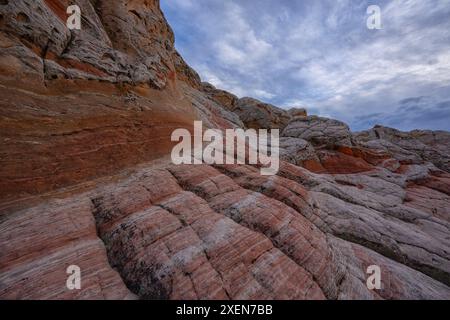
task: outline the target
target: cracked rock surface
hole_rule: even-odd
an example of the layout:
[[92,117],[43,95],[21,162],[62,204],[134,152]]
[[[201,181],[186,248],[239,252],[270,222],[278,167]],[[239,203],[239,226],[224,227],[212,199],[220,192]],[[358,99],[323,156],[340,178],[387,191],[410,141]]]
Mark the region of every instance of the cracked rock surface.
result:
[[[67,0],[8,0],[0,4],[0,297],[6,299],[450,299],[450,134],[446,132],[420,131],[404,132],[379,126],[363,132],[352,133],[347,125],[337,120],[308,115],[304,109],[283,110],[251,98],[241,98],[201,81],[174,48],[174,36],[156,0],[112,1],[74,0],[83,11],[82,30],[70,31],[65,26]],[[206,128],[280,128],[280,169],[275,176],[262,176],[257,165],[173,165],[169,157],[172,149],[171,133],[178,128],[192,130],[194,120],[201,120]],[[82,271],[81,290],[67,290],[67,267],[77,265]],[[380,266],[382,289],[370,290],[367,285],[367,267]]]

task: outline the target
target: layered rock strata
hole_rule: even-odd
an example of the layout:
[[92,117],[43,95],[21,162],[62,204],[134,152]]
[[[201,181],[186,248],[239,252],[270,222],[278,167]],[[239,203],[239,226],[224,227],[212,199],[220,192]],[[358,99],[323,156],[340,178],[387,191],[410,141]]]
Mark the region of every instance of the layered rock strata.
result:
[[[0,299],[450,299],[450,205],[449,133],[425,131],[402,132],[379,126],[363,132],[352,133],[347,125],[337,120],[308,115],[304,109],[284,110],[251,98],[241,98],[202,82],[194,70],[188,66],[174,48],[174,36],[156,0],[112,1],[75,0],[69,3],[79,5],[83,13],[82,30],[70,31],[65,27],[67,0],[7,0],[0,3]],[[280,146],[281,165],[277,176],[262,176],[257,165],[173,165],[168,157],[172,148],[171,134],[176,127],[192,130],[193,120],[201,120],[207,128],[281,129]],[[372,291],[367,285],[367,267],[380,266],[382,289]],[[81,290],[69,290],[67,268],[73,264],[81,268]]]

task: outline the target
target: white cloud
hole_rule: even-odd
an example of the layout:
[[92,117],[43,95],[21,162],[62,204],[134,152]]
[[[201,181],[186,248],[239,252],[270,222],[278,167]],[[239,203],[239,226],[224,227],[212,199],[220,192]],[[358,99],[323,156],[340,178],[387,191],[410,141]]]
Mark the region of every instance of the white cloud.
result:
[[255,98],[262,99],[272,99],[275,95],[271,93],[264,90],[258,89],[257,89],[253,91],[253,95]]
[[382,13],[383,30],[367,30],[366,25],[366,9],[370,1],[331,0],[311,1],[266,0],[240,1],[198,0],[194,1],[170,0],[168,16],[176,14],[176,21],[169,20],[174,28],[177,38],[184,40],[180,51],[206,81],[240,96],[252,96],[284,107],[299,106],[312,108],[322,115],[330,115],[355,125],[356,117],[391,112],[400,100],[424,93],[435,95],[436,101],[450,100],[450,70],[450,0],[378,0]]

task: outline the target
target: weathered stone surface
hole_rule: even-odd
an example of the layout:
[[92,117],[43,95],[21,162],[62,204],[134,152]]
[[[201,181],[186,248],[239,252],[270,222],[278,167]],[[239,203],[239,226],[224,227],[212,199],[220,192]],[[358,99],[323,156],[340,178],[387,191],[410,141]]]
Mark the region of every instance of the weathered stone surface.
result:
[[[173,86],[176,75],[182,80],[194,86],[200,87],[200,77],[184,61],[174,48],[174,38],[173,33],[160,10],[158,1],[98,1],[78,0],[70,2],[66,0],[49,0],[41,1],[19,0],[0,6],[1,14],[5,18],[2,28],[2,33],[15,37],[17,42],[34,52],[43,62],[43,67],[34,72],[42,72],[46,80],[61,78],[78,79],[94,79],[116,83],[145,84],[161,89],[169,85]],[[82,12],[82,29],[70,31],[65,26],[67,17],[66,8],[71,4],[78,4]],[[21,59],[22,55],[18,52],[14,55]]]
[[202,82],[202,91],[207,94],[210,98],[223,106],[228,110],[233,112],[236,107],[238,100],[237,96],[233,94],[223,90],[218,89],[212,85],[208,83],[204,82],[203,84]]
[[[7,19],[0,31],[0,82],[5,85],[0,88],[1,139],[0,202],[10,201],[45,192],[113,173],[168,154],[173,146],[170,136],[174,129],[183,127],[191,130],[194,120],[203,120],[206,126],[224,128],[243,127],[239,117],[196,89],[200,82],[173,49],[173,34],[166,22],[157,1],[118,1],[112,4],[108,1],[97,1],[94,6],[88,1],[74,1],[82,8],[83,18],[82,30],[69,32],[65,25],[67,3],[62,0],[42,1],[10,1],[0,8]],[[12,18],[22,12],[30,18],[22,22]]]
[[288,113],[291,118],[300,117],[306,117],[307,115],[307,110],[304,108],[292,108],[288,110]]
[[448,205],[450,201],[450,195],[443,193],[439,190],[434,190],[432,185],[419,185],[411,184],[406,190],[405,201],[407,206],[410,206],[432,215],[432,216],[445,221],[450,222],[450,218]]
[[450,171],[450,133],[442,131],[427,131],[417,130],[409,132],[402,132],[395,129],[379,126],[377,126],[372,129],[355,134],[355,138],[373,148],[382,149],[391,153],[393,157],[405,163],[422,163],[427,160],[432,163],[437,167],[448,172]]
[[[30,0],[0,2],[0,136],[0,298],[7,299],[444,299],[450,299],[450,178],[448,166],[450,139],[447,132],[414,131],[407,133],[380,127],[354,134],[340,121],[310,116],[302,108],[286,111],[250,98],[239,99],[232,94],[204,83],[175,50],[173,34],[160,10],[158,1],[99,1],[76,0],[84,15],[82,31],[67,31],[65,24],[67,0],[28,1]],[[278,176],[261,176],[258,165],[173,166],[168,156],[173,145],[169,137],[176,127],[192,130],[193,120],[202,120],[205,127],[223,129],[239,127],[284,129],[280,142],[281,163]],[[66,289],[68,265],[78,265],[82,271],[82,289],[74,291]],[[371,265],[379,265],[382,272],[382,290],[368,290],[366,269]]]
[[[119,187],[93,198],[94,212],[101,237],[106,245],[112,265],[118,269],[130,289],[142,298],[201,299],[314,299],[324,298],[322,291],[314,282],[310,274],[275,247],[271,241],[262,234],[254,231],[226,216],[215,212],[204,199],[180,187],[176,178],[170,173],[173,169],[149,172],[132,182],[128,181]],[[160,183],[164,183],[164,188],[160,188]],[[202,167],[197,172],[203,173]]]
[[317,154],[320,160],[321,166],[325,168],[326,172],[338,174],[354,173],[370,171],[373,167],[368,163],[364,159],[348,155],[344,153],[334,151],[324,150],[319,150]]
[[314,161],[318,162],[320,161],[315,152],[315,149],[305,140],[299,138],[285,137],[281,137],[279,145],[280,149],[280,158],[288,162],[298,165],[303,165],[307,161]]
[[[104,244],[96,235],[96,226],[92,214],[90,204],[84,197],[74,197],[73,199],[57,200],[26,210],[0,217],[0,297],[4,299],[131,299],[136,297],[126,287],[119,275],[109,265]],[[79,266],[82,271],[81,286],[83,290],[69,290],[66,285],[68,275],[65,270],[72,265]]]
[[[380,213],[388,199],[392,206],[401,205],[404,192],[399,185],[372,177],[357,175],[339,177],[316,175],[293,165],[284,164],[279,176],[263,177],[256,168],[248,166],[221,166],[216,169],[206,166],[172,167],[158,169],[146,168],[119,182],[113,182],[82,195],[44,204],[6,216],[2,223],[2,236],[14,240],[3,241],[1,266],[5,281],[1,291],[3,297],[30,298],[94,298],[133,297],[132,293],[142,298],[198,299],[306,299],[335,298],[348,299],[448,298],[450,289],[443,284],[371,250],[327,235],[331,233],[341,237],[345,233],[355,235],[355,241],[384,254],[383,248],[394,245],[396,240],[387,241],[387,236],[374,236],[378,232],[384,235],[389,231],[391,239],[403,239],[395,245],[402,247],[408,260],[414,258],[425,264],[441,259],[439,251],[432,259],[418,250],[407,251],[410,245],[427,246],[426,252],[440,250],[437,240],[445,235],[445,226],[432,221],[425,215],[410,221],[421,221],[418,225],[390,219],[382,220]],[[91,289],[73,297],[64,288],[64,268],[69,264],[78,264],[94,275],[98,272],[108,279],[108,267],[99,267],[102,249],[91,256],[85,245],[99,243],[94,230],[94,216],[99,234],[105,245],[111,267],[117,269],[131,293],[119,282],[110,281],[103,293]],[[383,272],[383,290],[375,292],[368,290],[365,284],[365,268],[372,264],[381,265]],[[56,284],[36,292],[39,282],[29,282],[26,287],[20,280],[27,275],[39,275],[39,281],[51,281]],[[362,205],[349,204],[366,188],[367,197],[379,212],[361,206],[371,203],[366,199],[360,199]],[[85,254],[74,256],[65,247],[80,250]],[[347,217],[354,212],[359,216],[352,219]],[[362,237],[374,242],[361,241],[356,237]],[[49,250],[43,253],[39,246],[44,246]],[[34,295],[25,294],[26,290],[32,290]],[[74,247],[66,243],[81,243]],[[19,238],[16,230],[24,232]],[[415,229],[413,238],[408,236]],[[321,202],[323,196],[330,198]]]
[[240,118],[246,126],[247,128],[258,129],[283,129],[289,121],[290,117],[287,111],[266,103],[264,103],[256,99],[246,97],[238,100],[236,106],[233,110]]
[[143,162],[155,159],[170,153],[173,144],[170,140],[171,133],[177,128],[182,127],[191,128],[197,116],[194,108],[186,103],[173,104],[174,100],[168,91],[161,92],[148,88],[129,88],[123,92],[116,87],[97,83],[74,83],[68,88],[60,88],[67,83],[56,82],[43,93],[35,93],[14,88],[0,88],[0,94],[4,98],[0,101],[1,127],[0,132],[1,136],[0,185],[1,190],[0,199],[4,202],[47,192],[102,176],[107,175]]
[[196,111],[197,120],[202,120],[204,125],[209,128],[219,129],[236,128],[241,128],[245,126],[238,115],[230,111],[228,107],[221,104],[219,99],[212,95],[205,95],[203,91],[194,88],[185,84],[179,84],[185,96],[189,100]]
[[[347,266],[346,275],[341,284],[342,291],[340,293],[339,299],[398,299],[400,296],[403,299],[448,299],[448,289],[445,285],[436,282],[425,275],[407,267],[399,263],[394,262],[381,255],[369,250],[362,246],[344,241],[338,238],[330,236],[329,238],[332,247],[340,253],[340,261]],[[363,271],[370,265],[376,265],[381,268],[383,281],[381,290],[367,292],[366,287],[362,284],[367,276]],[[356,269],[352,266],[358,266]]]
[[351,146],[352,144],[350,131],[347,125],[337,120],[313,116],[303,117],[293,119],[282,132],[282,136],[287,137],[301,138],[308,141],[317,146],[326,145],[331,146],[338,145]]

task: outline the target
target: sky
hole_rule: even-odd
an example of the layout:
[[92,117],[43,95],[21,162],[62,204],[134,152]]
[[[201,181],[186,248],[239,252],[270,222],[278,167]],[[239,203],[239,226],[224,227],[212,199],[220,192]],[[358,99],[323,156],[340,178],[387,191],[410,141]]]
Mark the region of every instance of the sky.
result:
[[[387,0],[383,1],[347,0],[161,0],[161,7],[175,34],[175,46],[190,66],[196,70],[204,81],[235,94],[239,97],[250,96],[283,108],[304,107],[312,114],[341,120],[349,124],[353,131],[365,130],[379,124],[403,130],[421,129],[450,130],[450,0]],[[367,8],[371,5],[378,5],[381,10],[381,29],[368,29],[367,24],[368,15]]]

